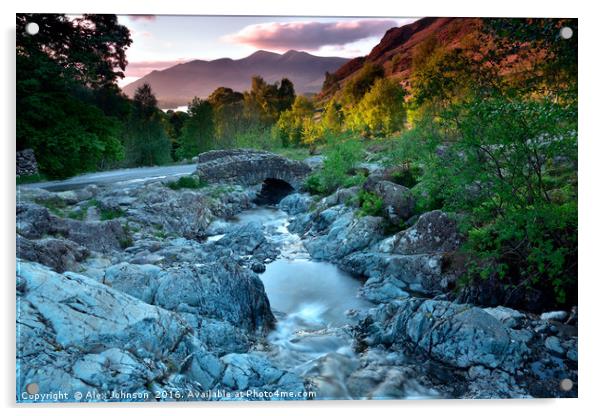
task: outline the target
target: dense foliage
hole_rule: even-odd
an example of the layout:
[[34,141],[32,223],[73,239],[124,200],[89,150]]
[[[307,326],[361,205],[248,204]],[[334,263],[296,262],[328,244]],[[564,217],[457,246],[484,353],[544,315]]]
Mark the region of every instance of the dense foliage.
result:
[[[118,24],[115,15],[84,15],[80,18],[70,19],[63,15],[47,14],[18,14],[17,19],[17,79],[16,83],[17,107],[17,149],[33,148],[42,173],[50,177],[66,177],[82,171],[99,169],[123,157],[124,153],[120,137],[123,119],[127,113],[127,106],[121,105],[124,100],[114,83],[123,73],[126,65],[125,50],[131,43],[128,29]],[[30,21],[35,21],[40,27],[40,32],[33,37],[25,32],[25,25]],[[108,106],[109,101],[117,106]]]

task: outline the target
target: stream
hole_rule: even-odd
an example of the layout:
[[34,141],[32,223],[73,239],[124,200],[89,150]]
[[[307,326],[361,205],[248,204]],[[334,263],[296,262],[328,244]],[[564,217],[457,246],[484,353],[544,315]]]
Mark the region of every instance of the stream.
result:
[[[266,237],[280,246],[279,257],[266,265],[266,271],[260,275],[273,312],[278,321],[275,328],[266,338],[270,346],[267,353],[272,361],[280,367],[311,380],[316,390],[318,399],[356,399],[366,397],[354,395],[348,390],[348,377],[359,365],[360,359],[353,349],[353,339],[350,329],[354,313],[374,306],[373,304],[358,297],[357,293],[363,282],[330,263],[311,260],[299,236],[288,231],[289,215],[276,208],[264,206],[242,212],[226,222],[233,224],[243,224],[253,221],[262,223]],[[417,386],[408,398],[432,396],[433,391]],[[375,357],[379,360],[386,361],[387,357]],[[220,239],[220,234],[210,239]]]

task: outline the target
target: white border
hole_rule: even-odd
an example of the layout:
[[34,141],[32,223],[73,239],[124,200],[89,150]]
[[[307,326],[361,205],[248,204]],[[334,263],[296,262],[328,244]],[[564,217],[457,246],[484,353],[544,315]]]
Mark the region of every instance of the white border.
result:
[[15,98],[14,16],[16,12],[54,12],[75,13],[90,12],[148,14],[304,15],[309,16],[447,16],[579,17],[579,119],[579,168],[580,190],[579,212],[580,278],[579,305],[581,333],[579,347],[580,364],[579,383],[579,399],[554,400],[438,401],[360,402],[262,403],[202,403],[147,405],[113,404],[97,405],[85,410],[86,415],[104,415],[125,408],[130,415],[229,414],[236,412],[263,415],[330,415],[334,412],[353,415],[390,414],[421,414],[435,412],[447,415],[505,415],[527,412],[540,414],[561,415],[587,414],[599,406],[601,338],[600,333],[602,313],[598,307],[602,293],[600,285],[601,276],[599,263],[602,229],[600,186],[601,131],[600,50],[600,14],[592,1],[585,2],[548,0],[544,1],[506,0],[493,2],[464,0],[444,1],[398,1],[369,0],[360,1],[292,0],[228,0],[207,2],[151,0],[140,1],[104,0],[97,3],[69,0],[15,2],[9,0],[2,2],[2,86],[2,157],[2,187],[0,191],[2,198],[2,285],[4,300],[2,310],[2,363],[0,369],[0,393],[7,414],[81,415],[83,405],[39,406],[16,406],[14,402],[15,392],[14,255],[15,245],[14,234]]

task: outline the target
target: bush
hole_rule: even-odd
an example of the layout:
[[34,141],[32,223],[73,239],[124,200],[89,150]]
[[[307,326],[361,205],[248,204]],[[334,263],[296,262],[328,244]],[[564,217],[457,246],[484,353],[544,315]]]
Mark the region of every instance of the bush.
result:
[[174,181],[166,182],[166,186],[173,190],[188,189],[199,189],[207,186],[207,183],[203,180],[195,176],[183,176]]
[[[479,284],[478,279],[486,281],[494,279],[500,284],[510,289],[519,288],[525,293],[538,292],[543,294],[542,299],[547,300],[543,307],[553,307],[557,305],[568,306],[575,304],[577,300],[577,205],[575,201],[558,206],[552,205],[535,207],[525,210],[514,210],[478,228],[471,228],[468,233],[468,238],[465,248],[474,260],[469,269],[469,276],[474,284]],[[513,290],[508,290],[505,302],[512,302]]]
[[361,159],[362,151],[362,147],[359,141],[354,139],[344,139],[339,137],[337,141],[331,143],[326,150],[324,164],[322,171],[320,172],[321,180],[325,192],[333,192],[340,186],[344,184],[353,168]]
[[358,213],[359,216],[381,216],[383,212],[383,200],[377,195],[371,192],[361,190],[358,194],[358,199],[360,206]]
[[304,189],[308,192],[313,195],[321,195],[325,193],[325,188],[322,183],[321,176],[316,173],[309,176],[306,180],[304,184]]

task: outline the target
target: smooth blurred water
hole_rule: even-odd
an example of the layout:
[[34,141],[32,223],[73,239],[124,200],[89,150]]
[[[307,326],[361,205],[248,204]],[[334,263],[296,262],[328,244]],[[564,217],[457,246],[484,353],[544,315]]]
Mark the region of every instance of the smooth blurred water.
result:
[[[353,349],[353,338],[350,331],[354,313],[375,306],[357,296],[362,282],[331,263],[312,261],[305,249],[299,236],[288,231],[289,217],[285,212],[269,207],[262,207],[243,212],[227,222],[237,224],[255,221],[263,224],[266,237],[279,245],[281,252],[278,258],[266,265],[266,271],[260,275],[277,321],[276,327],[267,337],[270,347],[266,353],[277,366],[312,380],[317,391],[317,399],[382,398],[402,398],[395,393],[392,397],[366,391],[359,397],[350,394],[347,383],[349,375],[358,368],[360,359]],[[415,391],[408,394],[407,386],[403,398],[433,396],[416,384]],[[387,361],[386,353],[375,353],[374,361]]]

